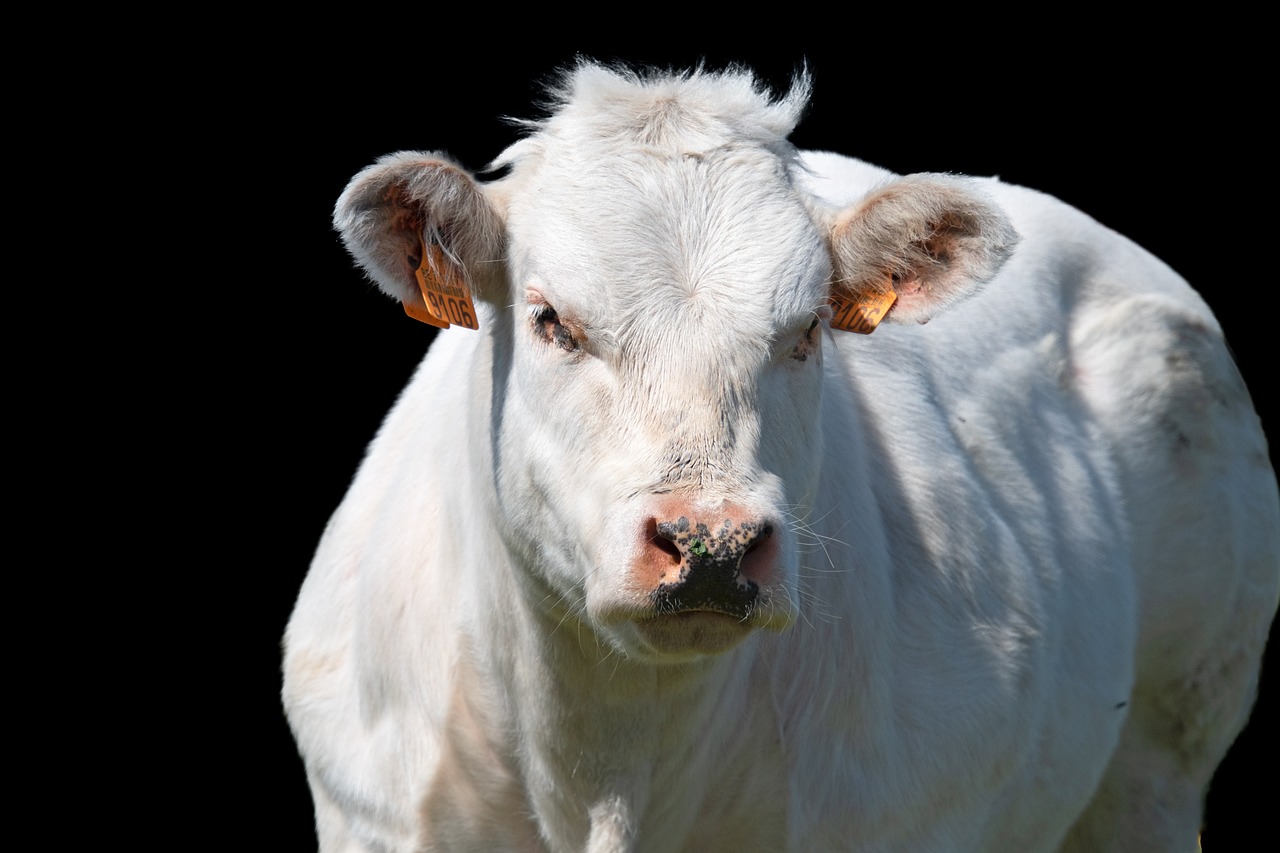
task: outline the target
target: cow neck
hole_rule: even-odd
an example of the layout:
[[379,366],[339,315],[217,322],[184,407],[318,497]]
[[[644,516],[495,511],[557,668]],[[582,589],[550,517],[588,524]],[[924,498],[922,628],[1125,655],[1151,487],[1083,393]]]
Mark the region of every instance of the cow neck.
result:
[[[646,814],[663,815],[663,826],[650,828],[677,837],[694,830],[699,804],[716,796],[711,783],[730,767],[758,760],[757,746],[742,755],[734,746],[775,742],[777,729],[766,702],[753,702],[748,695],[759,634],[727,654],[679,665],[661,665],[627,660],[569,625],[540,612],[538,643],[521,645],[515,656],[510,698],[521,741],[530,748],[520,758],[530,801],[545,826],[576,826],[570,835],[559,839],[568,848],[581,848],[601,820],[642,823]],[[592,804],[590,826],[583,822],[582,804]],[[759,709],[744,718],[741,708]]]

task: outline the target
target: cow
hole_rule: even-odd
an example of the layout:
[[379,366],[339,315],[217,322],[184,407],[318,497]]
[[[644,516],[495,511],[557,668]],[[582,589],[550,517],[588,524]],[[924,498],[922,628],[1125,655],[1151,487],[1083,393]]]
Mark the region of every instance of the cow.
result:
[[1268,629],[1280,601],[1280,497],[1259,418],[1211,310],[1182,277],[1136,244],[1054,197],[994,179],[940,174],[899,175],[831,152],[798,150],[788,141],[811,95],[807,71],[776,93],[745,68],[652,72],[581,60],[551,90],[549,111],[495,160],[485,181],[442,152],[396,151],[357,173],[336,202],[333,224],[357,265],[409,314],[441,330],[378,432],[320,542],[285,632],[282,701],[307,772],[321,851],[1151,851],[1194,850],[1208,782],[1253,707]]

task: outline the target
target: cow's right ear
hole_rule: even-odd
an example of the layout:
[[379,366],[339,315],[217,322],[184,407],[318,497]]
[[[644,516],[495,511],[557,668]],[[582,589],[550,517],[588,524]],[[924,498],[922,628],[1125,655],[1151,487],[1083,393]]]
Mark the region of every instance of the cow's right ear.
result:
[[464,278],[474,296],[496,304],[506,300],[503,267],[505,240],[502,213],[471,174],[441,153],[399,152],[385,156],[353,177],[335,205],[333,224],[351,255],[382,291],[406,305],[420,305],[423,299],[416,274],[426,251],[429,264],[452,266],[440,274]]

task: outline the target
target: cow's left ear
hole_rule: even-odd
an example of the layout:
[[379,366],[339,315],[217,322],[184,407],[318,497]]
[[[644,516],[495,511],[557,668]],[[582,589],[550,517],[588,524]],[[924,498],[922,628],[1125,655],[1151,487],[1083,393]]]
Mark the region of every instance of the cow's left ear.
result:
[[925,323],[955,301],[973,294],[1002,267],[1019,238],[1004,212],[980,192],[970,180],[945,175],[919,174],[903,177],[881,187],[830,219],[829,242],[833,265],[833,301],[858,302],[893,289],[897,294],[885,321]]

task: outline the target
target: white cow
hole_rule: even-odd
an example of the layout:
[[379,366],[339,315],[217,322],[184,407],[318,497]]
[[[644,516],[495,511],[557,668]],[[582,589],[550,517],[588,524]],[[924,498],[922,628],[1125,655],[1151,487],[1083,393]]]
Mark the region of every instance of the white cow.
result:
[[[456,297],[439,311],[462,328],[442,332],[386,421],[323,537],[286,633],[284,704],[308,771],[322,851],[1194,851],[1207,783],[1252,707],[1266,633],[1280,598],[1280,501],[1260,423],[1209,309],[1181,278],[1141,248],[1052,197],[990,179],[894,174],[832,154],[795,151],[786,140],[807,100],[807,79],[774,99],[746,72],[641,76],[584,63],[566,76],[553,113],[497,159],[507,176],[484,184],[441,153],[393,153],[356,175],[336,205],[335,224],[355,259],[380,287],[421,316],[440,295]],[[871,335],[837,329],[847,313],[882,313],[890,288],[897,298]],[[468,284],[475,314],[451,278]]]

